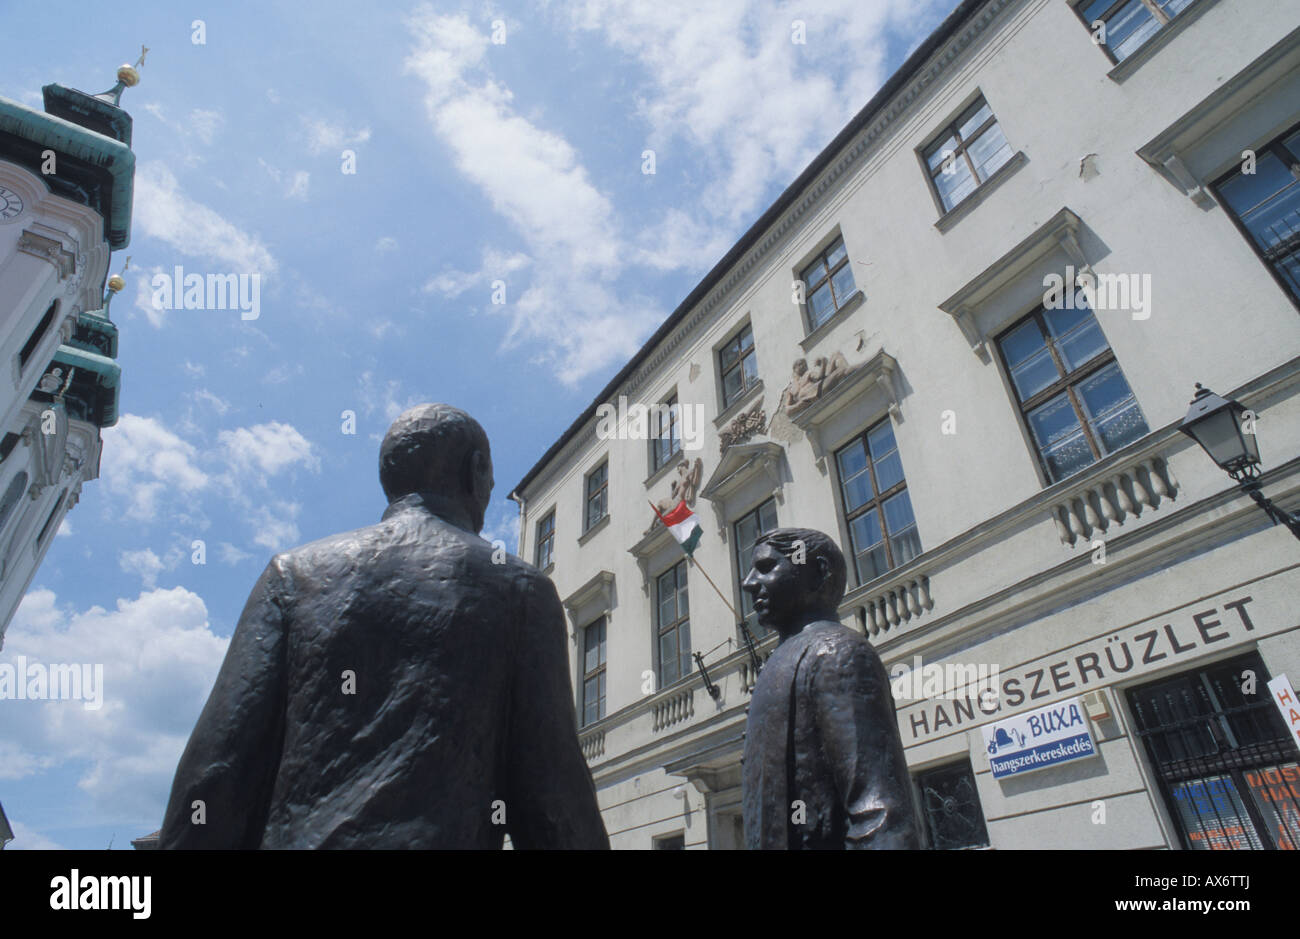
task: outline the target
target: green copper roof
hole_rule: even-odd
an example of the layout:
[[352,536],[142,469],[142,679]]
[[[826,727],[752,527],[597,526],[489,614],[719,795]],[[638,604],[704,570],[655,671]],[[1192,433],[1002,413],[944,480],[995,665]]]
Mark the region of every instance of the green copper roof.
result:
[[103,310],[79,312],[73,331],[73,334],[67,345],[115,359],[117,355],[119,330],[116,325],[105,314]]
[[118,416],[118,403],[121,369],[117,362],[105,356],[65,344],[59,346],[54,356],[53,363],[78,370],[67,396],[81,401],[85,409],[83,419],[89,420],[101,427],[107,427],[115,424]]
[[59,117],[33,110],[10,99],[0,96],[0,131],[31,142],[40,148],[52,149],[61,157],[70,157],[105,171],[111,179],[110,209],[105,221],[105,237],[113,251],[129,245],[135,157],[129,146],[118,140]]

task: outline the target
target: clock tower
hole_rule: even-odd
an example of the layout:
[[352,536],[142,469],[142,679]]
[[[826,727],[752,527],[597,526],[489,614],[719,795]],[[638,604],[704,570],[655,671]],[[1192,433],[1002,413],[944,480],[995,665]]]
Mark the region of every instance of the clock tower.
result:
[[132,119],[120,105],[121,92],[140,80],[135,66],[122,65],[113,88],[96,96],[53,83],[43,88],[43,112],[0,96],[0,648],[9,622],[67,512],[76,504],[83,483],[98,477],[102,429],[117,421],[120,372],[117,357],[118,329],[108,316],[110,298],[126,284],[120,275],[108,276],[110,253],[129,244],[135,158],[131,148]]

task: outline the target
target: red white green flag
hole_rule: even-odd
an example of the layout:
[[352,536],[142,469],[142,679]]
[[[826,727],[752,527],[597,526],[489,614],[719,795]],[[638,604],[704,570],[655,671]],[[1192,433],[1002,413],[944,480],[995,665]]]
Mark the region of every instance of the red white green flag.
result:
[[656,514],[663,523],[668,528],[688,556],[692,555],[702,535],[702,529],[696,517],[684,500],[680,500],[676,507],[666,514],[662,514],[655,509]]

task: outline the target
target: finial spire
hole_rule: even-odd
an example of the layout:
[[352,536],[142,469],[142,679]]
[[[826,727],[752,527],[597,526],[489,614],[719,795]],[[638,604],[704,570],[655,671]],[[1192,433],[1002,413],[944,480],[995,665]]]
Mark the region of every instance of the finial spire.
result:
[[122,275],[128,270],[131,256],[127,256],[124,264],[120,272],[109,277],[107,283],[107,289],[103,298],[103,313],[107,317],[111,301],[113,296],[125,288],[125,281]]
[[110,89],[93,97],[120,108],[121,95],[125,88],[134,87],[139,81],[138,67],[142,67],[149,49],[146,45],[142,44],[141,53],[135,65],[123,64],[118,68],[116,73],[117,83]]

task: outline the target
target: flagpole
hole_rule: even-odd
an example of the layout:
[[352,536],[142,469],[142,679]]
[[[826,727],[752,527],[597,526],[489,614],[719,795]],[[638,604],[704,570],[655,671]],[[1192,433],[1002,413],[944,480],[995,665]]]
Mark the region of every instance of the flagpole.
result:
[[[700,572],[735,618],[743,635],[748,653],[756,676],[762,664],[758,657],[754,640],[743,618],[704,569],[697,563],[691,553],[686,553],[687,558],[691,565]],[[668,529],[667,522],[652,501],[647,500],[658,520]],[[697,663],[703,671],[703,662],[697,655]]]
[[[734,616],[738,620],[742,619],[735,608],[708,574],[696,561],[692,554],[687,554],[687,559],[696,570],[700,572]],[[668,527],[662,515],[652,501],[649,503],[652,509],[661,523]]]

